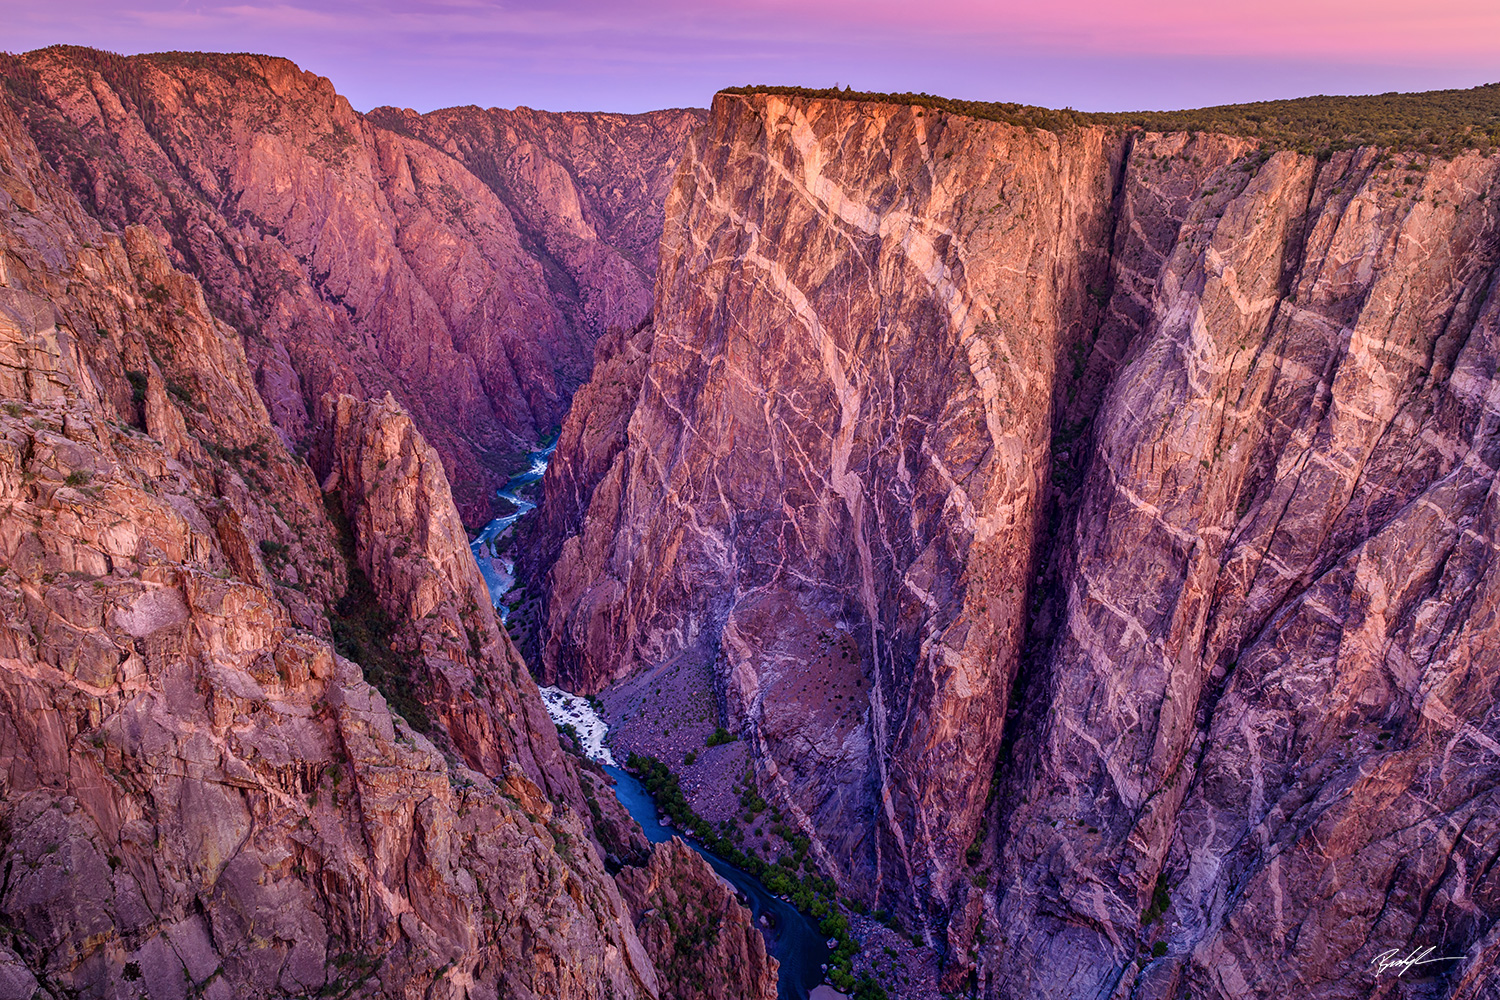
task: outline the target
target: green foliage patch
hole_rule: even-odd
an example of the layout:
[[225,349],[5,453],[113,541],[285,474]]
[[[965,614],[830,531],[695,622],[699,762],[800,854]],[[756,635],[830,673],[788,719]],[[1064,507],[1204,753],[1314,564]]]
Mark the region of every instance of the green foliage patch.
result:
[[327,610],[335,647],[340,655],[359,664],[367,681],[380,691],[392,710],[401,715],[413,729],[426,734],[431,730],[431,721],[416,692],[416,683],[410,662],[391,648],[397,626],[380,605],[369,579],[358,564],[352,530],[336,498],[326,498],[325,507],[334,526],[347,567],[348,584],[345,594]]
[[148,380],[146,373],[134,370],[126,370],[126,377],[132,388],[132,400],[138,404],[144,402],[147,394]]
[[1470,148],[1488,152],[1500,145],[1500,82],[1466,89],[1356,96],[1319,96],[1171,111],[1082,112],[1069,108],[1058,110],[1004,102],[963,101],[922,93],[891,94],[832,89],[762,86],[732,87],[721,92],[732,94],[762,94],[899,104],[1056,132],[1095,125],[1159,132],[1204,132],[1253,138],[1266,150],[1291,149],[1314,155],[1357,146],[1371,146],[1450,157]]
[[1142,914],[1141,923],[1143,927],[1148,926],[1162,917],[1171,905],[1170,890],[1166,873],[1162,871],[1157,878],[1150,903]]

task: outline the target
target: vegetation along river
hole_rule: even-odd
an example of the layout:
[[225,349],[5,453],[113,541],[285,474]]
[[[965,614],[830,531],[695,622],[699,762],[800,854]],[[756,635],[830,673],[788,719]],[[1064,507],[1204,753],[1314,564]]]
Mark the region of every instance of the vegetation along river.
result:
[[[830,951],[816,922],[784,900],[770,893],[758,879],[706,850],[686,836],[682,838],[739,892],[756,922],[768,935],[768,949],[779,961],[778,1000],[808,1000],[812,990],[822,982]],[[586,701],[554,688],[543,688],[543,699],[555,723],[574,725],[586,753],[601,764],[614,781],[616,796],[653,843],[668,841],[677,831],[663,825],[648,790],[632,775],[619,767],[604,742],[608,727]],[[555,445],[530,454],[527,469],[513,476],[498,494],[514,506],[514,512],[495,518],[469,543],[489,589],[493,603],[505,615],[504,595],[515,586],[512,561],[496,556],[495,543],[504,532],[537,506],[517,491],[542,479]]]

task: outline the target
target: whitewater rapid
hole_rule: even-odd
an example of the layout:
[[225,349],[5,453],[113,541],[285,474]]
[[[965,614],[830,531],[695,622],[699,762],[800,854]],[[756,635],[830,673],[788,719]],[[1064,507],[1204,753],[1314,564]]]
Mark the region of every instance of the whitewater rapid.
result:
[[540,692],[549,715],[556,726],[571,725],[577,733],[585,755],[598,763],[610,766],[618,766],[615,758],[604,742],[608,732],[608,726],[587,700],[556,687],[541,687]]

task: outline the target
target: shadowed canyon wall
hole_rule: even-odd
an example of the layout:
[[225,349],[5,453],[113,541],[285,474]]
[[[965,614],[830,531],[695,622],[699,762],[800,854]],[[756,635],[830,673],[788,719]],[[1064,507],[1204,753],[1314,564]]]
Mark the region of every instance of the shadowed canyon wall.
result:
[[[174,53],[124,58],[84,49],[57,46],[2,61],[8,93],[38,147],[91,213],[116,230],[132,222],[152,229],[175,264],[199,277],[214,313],[240,330],[258,387],[283,439],[296,450],[317,437],[318,401],[326,391],[375,398],[391,391],[439,452],[468,523],[487,520],[494,491],[513,470],[515,456],[562,421],[574,389],[589,376],[595,339],[611,324],[634,326],[647,311],[661,204],[684,135],[702,119],[702,111],[666,111],[647,116],[559,116],[540,112],[455,109],[431,126],[419,116],[385,115],[403,131],[393,132],[354,111],[329,82],[276,57]],[[463,147],[485,170],[483,181],[445,150],[412,137],[417,133],[459,153],[440,129],[464,130],[473,120],[489,130]],[[475,149],[498,134],[503,150]]]
[[[652,324],[608,340],[563,429],[542,509],[549,609],[541,671],[584,691],[667,662],[709,664],[722,717],[748,742],[759,785],[812,842],[812,856],[850,894],[901,913],[945,953],[944,984],[994,996],[1492,996],[1500,935],[1500,719],[1496,719],[1496,371],[1500,361],[1498,161],[1472,153],[1448,161],[1354,149],[1326,158],[1260,153],[1245,139],[1081,128],[1055,134],[899,105],[722,94],[682,160],[669,198]],[[1387,949],[1431,946],[1451,960],[1417,983],[1375,979],[1374,957]]]
[[707,113],[697,109],[662,110],[639,115],[469,108],[439,110],[426,115],[390,108],[376,108],[367,117],[384,128],[416,137],[454,157],[493,190],[511,214],[528,252],[542,264],[544,276],[569,324],[595,337],[611,327],[633,328],[649,311],[666,199],[678,157],[690,132],[702,125]]

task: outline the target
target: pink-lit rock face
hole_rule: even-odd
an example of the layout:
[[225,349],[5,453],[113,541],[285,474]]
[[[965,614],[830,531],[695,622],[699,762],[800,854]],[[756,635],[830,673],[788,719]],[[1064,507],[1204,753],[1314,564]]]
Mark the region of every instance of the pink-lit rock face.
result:
[[[343,480],[327,482],[354,526],[349,562],[310,468],[285,448],[257,392],[238,332],[211,315],[198,282],[171,266],[156,237],[142,226],[113,235],[88,216],[43,162],[9,107],[0,104],[0,520],[0,847],[8,875],[0,891],[7,936],[0,957],[6,996],[30,997],[36,984],[81,995],[248,996],[354,991],[362,995],[471,997],[474,982],[501,994],[658,997],[657,975],[583,819],[582,793],[527,673],[489,612],[439,461],[395,402],[337,403],[333,443]],[[396,715],[349,658],[328,614],[357,572],[378,580],[413,689],[428,708],[427,736]],[[531,940],[545,925],[551,953],[540,963]]]
[[748,915],[695,855],[647,858],[645,839],[610,796],[606,781],[563,752],[528,671],[490,608],[440,459],[394,396],[321,398],[311,466],[286,447],[258,391],[240,333],[213,314],[201,284],[173,266],[155,233],[139,225],[113,234],[87,213],[42,158],[9,106],[0,101],[0,639],[0,945],[0,996],[253,997],[259,996],[689,998],[653,964],[677,958],[647,911],[633,912],[604,865],[638,860],[652,869],[620,868],[636,900],[658,900],[664,863],[682,880],[672,900],[710,912],[738,936],[691,965],[730,996],[768,1000],[775,978]]
[[[1112,181],[1121,153],[1119,138],[1098,130],[1058,138],[886,105],[719,98],[707,132],[691,144],[669,201],[655,319],[647,343],[626,342],[579,399],[626,399],[629,419],[609,422],[597,406],[574,409],[548,475],[560,486],[578,478],[575,465],[601,471],[591,493],[581,531],[563,540],[551,578],[551,625],[543,667],[565,683],[596,689],[648,663],[688,654],[717,663],[728,722],[759,739],[764,773],[814,838],[817,859],[870,900],[919,886],[945,895],[986,800],[987,782],[939,777],[991,773],[1024,633],[1033,540],[1043,498],[1055,362],[1098,310],[1087,294],[1106,274]],[[837,712],[798,678],[810,670],[851,675]]]
[[367,117],[382,127],[414,136],[451,155],[492,188],[510,212],[530,253],[539,260],[566,321],[575,329],[590,331],[593,337],[612,327],[633,328],[649,312],[666,200],[678,158],[689,134],[703,123],[707,114],[699,109],[678,109],[631,115],[462,107],[421,115],[392,108],[376,108]]
[[707,665],[724,718],[748,743],[761,789],[812,842],[812,856],[851,893],[901,914],[946,953],[943,982],[993,996],[1346,996],[1371,990],[1380,952],[1417,945],[1464,957],[1440,968],[1443,995],[1479,997],[1494,987],[1499,838],[1496,619],[1493,381],[1499,360],[1497,159],[1472,155],[1430,164],[1368,151],[1260,157],[1245,140],[1084,130],[1055,135],[902,107],[760,96],[717,98],[706,131],[691,143],[668,201],[653,325],[602,345],[595,376],[564,426],[541,514],[552,564],[543,668],[548,680],[591,691],[649,667],[688,660]]
[[623,870],[617,879],[622,895],[635,917],[637,933],[672,994],[680,1000],[716,1000],[727,997],[742,997],[746,1000],[774,1000],[777,995],[778,961],[767,953],[765,939],[736,899],[733,887],[715,873],[708,863],[678,838],[654,845],[648,864]]
[[[17,109],[49,162],[68,180],[88,210],[114,228],[136,222],[155,232],[175,265],[199,275],[214,313],[239,328],[258,387],[284,440],[295,448],[311,444],[321,396],[328,391],[372,398],[392,392],[441,456],[467,523],[487,520],[494,490],[512,470],[516,455],[561,422],[575,388],[588,377],[596,338],[611,322],[634,326],[647,309],[660,205],[682,139],[702,111],[581,122],[530,111],[521,150],[507,147],[484,180],[440,148],[374,124],[337,95],[329,82],[280,59],[251,56],[164,55],[126,59],[80,49],[48,49],[6,64],[11,77],[31,81]],[[619,175],[607,188],[582,180],[591,173]],[[569,157],[559,157],[557,134],[567,136]],[[608,165],[629,158],[634,174]],[[481,137],[506,142],[513,130]]]
[[[47,51],[5,61],[0,119],[0,676],[0,986],[26,996],[37,978],[76,993],[260,995],[352,991],[398,996],[766,996],[773,970],[743,914],[691,855],[645,847],[596,774],[565,754],[468,555],[461,514],[480,519],[511,454],[564,416],[531,555],[548,600],[537,669],[579,691],[607,688],[651,729],[662,691],[691,709],[694,741],[721,722],[741,738],[706,755],[755,785],[844,894],[894,912],[941,959],[941,985],[990,997],[1490,996],[1500,962],[1495,498],[1500,162],[1473,155],[1432,163],[1367,151],[1261,157],[1245,139],[1080,129],[1056,135],[888,104],[725,96],[676,162],[698,112],[621,117],[485,110],[356,115],[327,82],[276,59]],[[684,949],[663,907],[718,918],[718,950]],[[1429,981],[1378,979],[1380,954],[1432,947]],[[669,718],[659,744],[687,757],[682,727]],[[714,819],[738,812],[721,781]],[[684,788],[718,778],[703,760]]]

